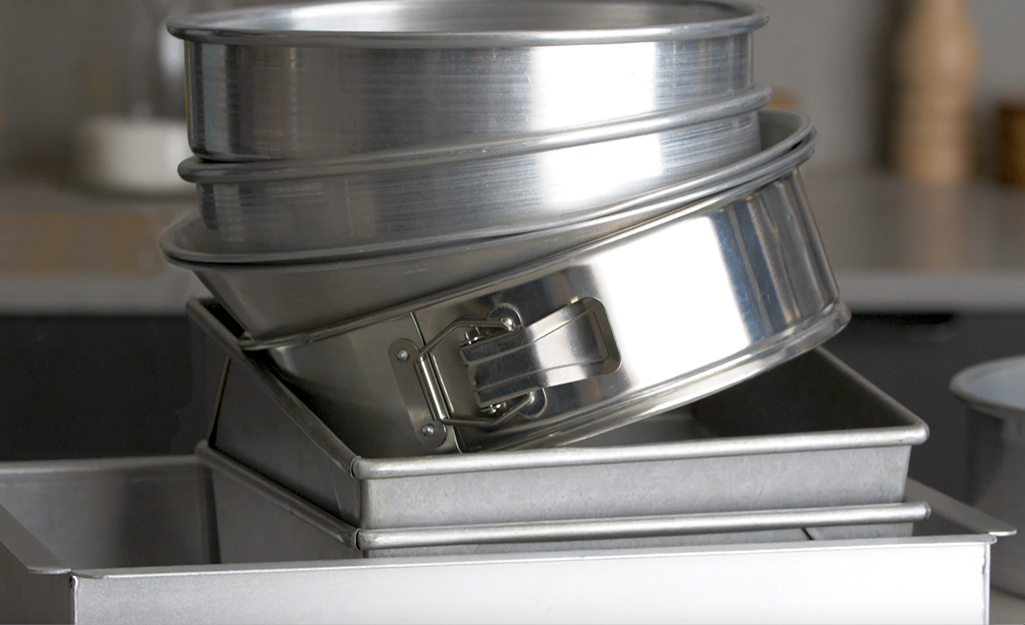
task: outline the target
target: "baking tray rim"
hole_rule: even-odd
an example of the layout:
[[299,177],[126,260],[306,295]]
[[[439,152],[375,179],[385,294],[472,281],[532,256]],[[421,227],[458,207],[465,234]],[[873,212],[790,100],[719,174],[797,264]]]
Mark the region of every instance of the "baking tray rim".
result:
[[[0,505],[0,543],[11,552],[29,573],[42,575],[68,574],[85,579],[121,579],[184,575],[216,575],[224,573],[286,573],[330,569],[360,568],[381,569],[399,566],[427,566],[458,562],[468,565],[507,562],[628,559],[639,559],[714,552],[789,552],[807,550],[865,549],[892,546],[907,546],[992,544],[1002,537],[1014,535],[1016,530],[1007,524],[912,479],[908,479],[905,497],[922,500],[930,506],[933,514],[953,523],[957,529],[952,533],[896,538],[829,539],[791,543],[686,546],[678,547],[639,547],[535,553],[502,553],[390,557],[386,559],[341,559],[308,561],[169,565],[126,567],[66,567],[35,536],[32,532]],[[194,454],[183,455],[39,461],[0,461],[0,480],[5,474],[21,471],[25,466],[52,463],[57,470],[76,471],[80,469],[90,471],[122,466],[148,468],[153,461],[171,464],[200,465]],[[4,515],[9,517],[10,523],[2,523]],[[39,549],[22,549],[33,545]]]
[[340,520],[283,487],[201,442],[196,446],[195,455],[213,474],[226,476],[270,502],[284,509],[349,547],[363,552],[390,549],[514,543],[554,543],[571,540],[596,540],[620,538],[634,538],[789,529],[804,527],[834,527],[852,525],[901,524],[922,521],[929,516],[931,509],[927,502],[914,500],[892,503],[675,514],[618,517],[570,519],[391,528],[362,529]]

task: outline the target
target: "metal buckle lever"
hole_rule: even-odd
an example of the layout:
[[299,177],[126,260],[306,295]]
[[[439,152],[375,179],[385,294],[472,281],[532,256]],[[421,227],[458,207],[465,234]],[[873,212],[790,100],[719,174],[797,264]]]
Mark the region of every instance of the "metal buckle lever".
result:
[[[410,411],[410,416],[424,443],[435,445],[439,443],[437,424],[491,431],[501,428],[518,415],[533,419],[542,415],[546,404],[544,389],[615,371],[621,363],[604,308],[597,300],[588,298],[575,302],[525,327],[520,326],[516,313],[497,309],[488,320],[456,320],[418,350],[409,341],[401,340],[391,347],[398,354],[393,364]],[[465,328],[478,333],[459,352],[468,374],[469,389],[481,410],[479,415],[453,415],[445,392],[453,392],[452,379],[443,380],[433,353],[454,333]],[[420,403],[407,395],[406,382],[412,372],[402,364],[411,365],[426,404],[426,411],[415,406]],[[465,388],[465,383],[455,385]]]
[[474,422],[456,423],[457,419],[453,418],[450,414],[438,382],[438,377],[431,359],[431,352],[455,331],[466,328],[481,328],[500,329],[508,331],[514,328],[514,323],[507,320],[468,321],[461,320],[452,323],[421,349],[418,354],[415,362],[417,375],[427,400],[430,411],[435,419],[444,423],[452,425],[482,425],[495,422],[495,419],[480,420],[479,424],[475,420],[457,420]]
[[616,371],[619,366],[619,357],[604,308],[598,300],[586,298],[564,307],[529,325],[461,347],[461,353],[479,405],[483,407],[520,397],[533,390],[557,386]]

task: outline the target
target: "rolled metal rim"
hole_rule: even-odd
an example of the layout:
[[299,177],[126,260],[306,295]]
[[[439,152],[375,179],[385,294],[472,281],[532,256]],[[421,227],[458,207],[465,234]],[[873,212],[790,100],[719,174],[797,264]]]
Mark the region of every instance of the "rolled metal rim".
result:
[[[666,0],[640,3],[551,0],[547,2],[484,2],[480,0],[428,0],[417,3],[423,6],[457,8],[511,5],[538,7],[592,7],[596,4],[623,7],[633,4],[678,11],[679,19],[664,18],[620,27],[572,28],[531,28],[503,29],[497,25],[480,29],[463,29],[439,26],[432,30],[358,29],[318,30],[311,26],[318,20],[344,19],[346,10],[352,11],[360,5],[375,6],[384,11],[412,3],[399,0],[376,2],[350,0],[324,5],[303,5],[227,11],[180,17],[169,21],[168,30],[172,35],[190,42],[256,46],[292,46],[409,49],[524,47],[564,45],[582,45],[714,38],[749,32],[761,27],[768,21],[768,15],[760,6],[739,2],[719,2],[707,0]],[[698,19],[682,19],[684,10],[690,10]]]
[[436,247],[459,241],[496,237],[553,227],[598,215],[595,210],[667,185],[695,177],[755,154],[760,149],[757,110],[767,103],[771,92],[763,87],[705,106],[597,125],[577,130],[516,137],[467,147],[457,146],[374,154],[371,158],[351,157],[239,164],[206,164],[191,159],[183,169],[184,177],[199,185],[201,212],[214,238],[222,242],[221,249],[231,252],[297,252],[343,246],[361,247],[366,253],[383,253]]
[[[636,25],[700,21],[748,14],[729,5],[681,0],[355,0],[327,6],[254,9],[234,13],[210,30],[212,41],[186,41],[190,144],[196,154],[211,161],[244,162],[350,155],[546,132],[671,109],[740,93],[751,86],[752,32],[711,38],[591,45],[493,46],[445,49],[444,42],[433,48],[409,43],[411,30],[436,31],[440,43],[462,32],[476,33],[489,23],[493,29],[511,32],[535,26],[546,33],[562,27],[590,32],[606,26],[614,30]],[[243,26],[277,35],[305,29],[295,44],[264,46],[247,37],[235,44],[215,36]],[[390,32],[397,38],[394,46],[334,45],[347,31]],[[328,37],[324,46],[309,46],[302,37],[308,34]]]
[[603,208],[677,182],[688,180],[758,153],[760,141],[756,111],[741,115],[632,137],[519,155],[441,163],[422,167],[340,175],[199,184],[200,212],[213,238],[222,242],[218,249],[229,252],[298,252],[338,247],[359,247],[367,254],[394,253],[551,228],[596,216]]
[[759,178],[774,176],[807,160],[813,151],[818,138],[807,115],[793,112],[768,110],[758,113],[762,127],[772,124],[783,127],[787,135],[752,156],[706,174],[597,209],[585,218],[550,227],[501,237],[483,238],[452,245],[427,249],[399,250],[391,254],[368,255],[367,248],[359,246],[339,247],[297,252],[235,253],[216,251],[217,241],[206,241],[200,250],[180,240],[188,235],[206,236],[207,232],[198,216],[180,221],[164,232],[160,239],[160,246],[170,262],[188,268],[199,269],[230,265],[242,269],[248,267],[294,265],[307,265],[314,263],[360,262],[371,264],[406,262],[450,251],[455,247],[466,249],[478,249],[483,253],[493,246],[540,237],[556,236],[561,231],[590,227],[603,221],[616,221],[635,213],[648,213],[655,217],[660,211],[671,210],[682,202],[692,202]]
[[1018,379],[1019,384],[1025,384],[1025,356],[1015,356],[981,363],[960,371],[951,379],[950,390],[958,399],[970,407],[986,413],[1006,418],[1025,419],[1025,401],[1018,403],[1013,403],[999,400],[988,394],[980,393],[977,388],[979,379],[1003,373],[1009,373],[1016,371],[1021,374]]
[[708,102],[696,107],[689,107],[551,132],[512,137],[487,142],[384,151],[354,156],[245,162],[209,162],[193,156],[178,166],[178,173],[184,180],[198,184],[257,182],[325,177],[393,170],[535,153],[645,135],[680,127],[742,115],[763,108],[771,100],[771,89],[767,87],[753,87],[740,94]]

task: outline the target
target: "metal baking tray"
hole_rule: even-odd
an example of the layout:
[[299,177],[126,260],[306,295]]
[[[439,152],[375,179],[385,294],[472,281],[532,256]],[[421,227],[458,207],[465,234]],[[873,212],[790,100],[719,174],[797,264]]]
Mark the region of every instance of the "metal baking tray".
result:
[[[358,622],[830,622],[987,622],[990,543],[1014,529],[910,481],[908,496],[928,502],[934,512],[906,538],[828,539],[806,536],[794,541],[539,553],[355,559],[328,548],[292,518],[293,532],[273,531],[249,536],[248,555],[258,546],[266,557],[259,563],[233,563],[232,546],[215,521],[211,472],[193,456],[0,463],[0,621],[73,623]],[[439,601],[439,589],[460,589],[460,601]]]
[[195,408],[214,420],[208,445],[347,522],[364,530],[375,529],[702,513],[895,503],[902,500],[911,446],[925,441],[929,432],[922,421],[821,349],[679,411],[624,427],[575,447],[390,459],[358,458],[272,373],[258,355],[243,354],[236,343],[241,330],[217,304],[193,300],[186,309],[202,341],[197,369],[220,372],[207,378],[214,390],[197,389]]
[[302,499],[201,443],[195,454],[211,471],[220,553],[234,562],[263,561],[267,556],[263,535],[301,536],[314,552],[334,554],[341,553],[348,557],[387,557],[481,553],[504,553],[652,547],[671,547],[719,544],[794,542],[811,539],[813,531],[826,532],[830,538],[906,537],[912,534],[912,523],[926,519],[930,507],[921,501],[863,506],[847,506],[701,514],[472,525],[366,530],[353,527],[327,514]]

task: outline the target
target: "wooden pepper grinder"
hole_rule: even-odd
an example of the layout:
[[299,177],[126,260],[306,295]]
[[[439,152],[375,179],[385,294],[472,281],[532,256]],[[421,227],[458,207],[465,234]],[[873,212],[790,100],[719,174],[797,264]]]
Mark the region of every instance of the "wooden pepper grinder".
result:
[[915,181],[933,184],[955,184],[964,182],[972,176],[974,158],[973,129],[974,91],[978,70],[978,49],[965,0],[913,0],[905,27],[899,36],[896,49],[897,101],[894,153],[894,163],[900,175]]

